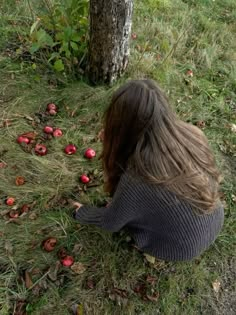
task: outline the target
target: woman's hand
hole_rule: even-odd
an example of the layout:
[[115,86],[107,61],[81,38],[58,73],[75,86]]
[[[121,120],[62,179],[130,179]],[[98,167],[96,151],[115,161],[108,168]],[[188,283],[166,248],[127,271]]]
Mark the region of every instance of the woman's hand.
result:
[[76,207],[76,210],[80,209],[83,205],[81,203],[77,202],[73,202],[72,205],[75,209]]
[[75,211],[77,211],[84,205],[80,203],[70,199],[68,201],[71,206],[71,207],[75,208]]

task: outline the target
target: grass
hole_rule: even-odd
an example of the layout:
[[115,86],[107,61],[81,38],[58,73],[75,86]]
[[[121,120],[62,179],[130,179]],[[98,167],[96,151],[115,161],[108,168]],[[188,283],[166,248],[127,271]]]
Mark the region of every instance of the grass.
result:
[[[235,275],[236,252],[235,225],[236,214],[235,193],[236,164],[235,159],[235,134],[229,126],[236,121],[236,79],[235,30],[236,5],[234,0],[216,1],[205,0],[193,1],[144,0],[136,1],[133,30],[137,35],[137,40],[132,40],[130,64],[126,74],[113,88],[91,87],[82,81],[71,82],[66,78],[57,82],[55,75],[34,70],[26,60],[13,60],[18,42],[17,36],[25,32],[30,21],[30,12],[25,11],[27,1],[13,7],[14,1],[1,5],[5,13],[1,18],[0,91],[1,120],[0,137],[1,144],[0,159],[8,165],[0,170],[0,212],[5,212],[4,198],[10,195],[16,198],[17,205],[36,202],[30,213],[14,222],[9,222],[4,215],[0,219],[0,289],[0,315],[12,314],[14,306],[21,300],[26,303],[27,314],[38,315],[49,314],[68,315],[71,304],[80,302],[86,314],[138,314],[142,315],[157,314],[234,314],[236,300]],[[125,233],[110,234],[93,227],[81,226],[72,220],[67,206],[63,204],[65,197],[78,198],[79,174],[83,171],[94,172],[95,182],[100,182],[101,168],[98,158],[90,163],[83,159],[83,150],[91,145],[100,153],[101,145],[96,139],[96,134],[100,130],[102,114],[114,89],[129,78],[148,77],[156,79],[168,95],[173,106],[181,118],[194,124],[204,121],[204,131],[208,137],[225,178],[222,187],[222,198],[225,204],[225,225],[217,241],[200,257],[189,263],[150,263],[133,247]],[[57,140],[48,141],[49,155],[40,157],[24,152],[15,141],[18,134],[35,129],[40,134],[45,122],[40,122],[36,113],[44,111],[46,104],[52,101],[59,105],[60,111],[56,117],[47,121],[63,130],[64,136]],[[62,268],[55,279],[49,278],[47,269],[53,270],[57,261],[56,252],[48,253],[41,250],[41,242],[48,236],[58,237],[58,248],[64,245],[87,270],[79,275],[68,269]],[[80,193],[80,201],[101,204],[105,198],[101,185]],[[66,142],[76,143],[79,153],[69,158],[62,153]],[[21,274],[28,269],[32,274],[33,288],[26,288]],[[144,292],[136,287],[145,286],[148,294],[152,296],[160,295],[157,301],[146,301]],[[22,186],[15,186],[15,176],[24,176],[27,182]],[[219,292],[214,291],[212,285],[217,279],[221,284]],[[191,68],[194,77],[189,77],[186,73]],[[22,22],[24,14],[29,17]]]

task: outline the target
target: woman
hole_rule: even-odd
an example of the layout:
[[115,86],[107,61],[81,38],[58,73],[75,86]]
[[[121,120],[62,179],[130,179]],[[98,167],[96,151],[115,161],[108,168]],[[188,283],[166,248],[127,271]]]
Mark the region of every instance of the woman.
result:
[[104,135],[102,159],[106,179],[105,188],[113,197],[111,204],[107,207],[98,208],[75,203],[76,209],[74,218],[85,224],[93,224],[111,232],[116,232],[123,228],[127,228],[140,250],[157,258],[169,261],[177,261],[190,260],[199,255],[213,243],[222,228],[224,217],[223,208],[218,197],[219,176],[214,157],[203,133],[196,127],[181,121],[171,109],[165,96],[156,84],[150,80],[135,80],[127,83],[116,91],[105,114],[104,127]]

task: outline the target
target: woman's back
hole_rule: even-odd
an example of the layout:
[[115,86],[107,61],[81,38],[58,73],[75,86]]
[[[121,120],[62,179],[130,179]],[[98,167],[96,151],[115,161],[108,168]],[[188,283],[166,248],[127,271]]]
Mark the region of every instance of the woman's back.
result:
[[223,208],[220,204],[215,211],[210,214],[198,214],[188,202],[181,200],[172,193],[159,186],[148,184],[138,179],[132,178],[130,175],[124,174],[121,180],[122,189],[128,190],[128,194],[126,204],[127,209],[134,214],[134,221],[127,222],[127,227],[133,236],[139,248],[148,253],[161,259],[168,260],[189,260],[199,255],[204,250],[214,241],[222,227],[224,219],[224,213]]

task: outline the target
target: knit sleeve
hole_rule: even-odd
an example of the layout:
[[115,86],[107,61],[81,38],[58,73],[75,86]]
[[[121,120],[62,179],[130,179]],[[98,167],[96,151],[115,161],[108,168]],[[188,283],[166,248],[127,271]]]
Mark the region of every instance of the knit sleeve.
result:
[[129,206],[129,204],[132,198],[132,189],[128,182],[127,177],[123,176],[120,181],[111,203],[108,207],[103,207],[99,208],[91,206],[83,206],[77,211],[74,218],[83,224],[90,224],[95,225],[104,229],[108,231],[115,232],[119,231],[121,229],[134,219],[135,215],[134,216],[133,208]]

